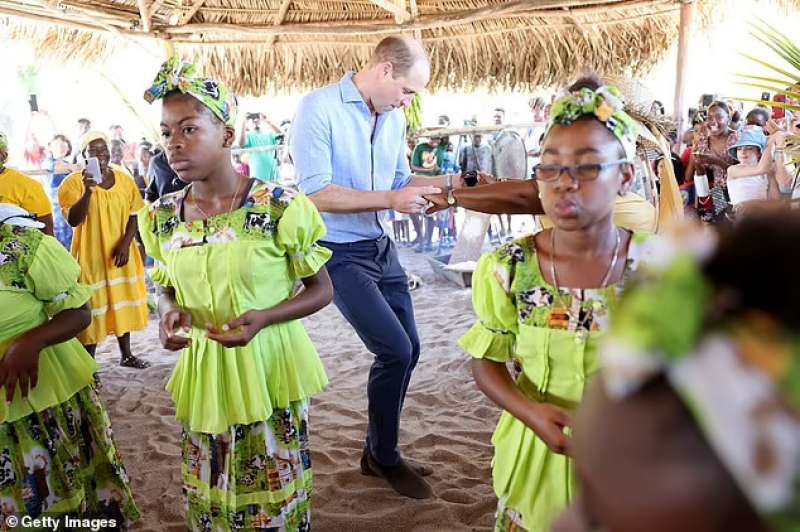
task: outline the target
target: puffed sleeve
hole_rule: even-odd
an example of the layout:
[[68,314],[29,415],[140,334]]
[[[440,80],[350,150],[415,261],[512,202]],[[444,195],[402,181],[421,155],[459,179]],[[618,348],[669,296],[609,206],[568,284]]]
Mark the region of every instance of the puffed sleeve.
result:
[[45,303],[45,309],[49,316],[53,316],[65,310],[79,308],[88,302],[91,296],[91,289],[87,286],[79,283],[80,267],[76,261],[70,254],[55,238],[46,235],[40,240],[26,274],[33,289],[33,293],[36,298]]
[[166,287],[173,286],[166,267],[163,251],[158,236],[156,229],[157,221],[158,199],[157,201],[140,209],[137,214],[137,221],[139,233],[147,255],[153,258],[155,263],[153,268],[149,271],[149,275],[152,281],[159,285]]
[[58,190],[58,201],[65,219],[68,218],[70,209],[79,201],[84,192],[83,179],[81,173],[73,173],[63,181]]
[[25,207],[28,211],[40,217],[48,216],[53,214],[53,207],[43,186],[38,182],[31,179],[27,193],[28,193],[29,205]]
[[514,273],[514,264],[507,260],[503,260],[497,252],[490,252],[481,257],[472,279],[472,297],[474,310],[478,320],[459,341],[459,345],[472,357],[483,358],[497,362],[504,362],[510,360],[514,354],[516,338],[518,331],[514,298],[510,291]]
[[128,190],[130,205],[130,210],[131,216],[135,216],[144,206],[144,201],[133,176],[126,174],[126,182]]
[[286,251],[290,264],[290,274],[297,279],[302,279],[315,275],[331,257],[332,253],[329,249],[322,247],[317,243],[326,235],[326,227],[317,209],[304,193],[295,192],[295,196],[286,208],[278,223],[277,232],[277,244]]

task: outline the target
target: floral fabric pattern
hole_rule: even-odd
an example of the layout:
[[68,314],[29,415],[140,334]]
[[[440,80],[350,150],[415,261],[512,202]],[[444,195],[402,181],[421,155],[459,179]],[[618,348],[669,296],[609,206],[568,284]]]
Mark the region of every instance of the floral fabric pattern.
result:
[[301,532],[310,530],[310,502],[313,478],[308,433],[308,402],[299,401],[284,409],[276,409],[267,421],[253,424],[232,426],[228,432],[214,435],[184,430],[182,439],[184,488],[187,496],[187,524],[192,531],[243,530],[263,529]]
[[554,125],[570,125],[579,119],[586,116],[593,116],[603,124],[621,143],[629,160],[634,160],[636,153],[636,141],[638,133],[638,124],[625,112],[621,92],[616,87],[608,86],[603,86],[594,91],[586,88],[561,98],[554,102],[551,111],[547,134]]
[[115,446],[109,418],[94,387],[88,386],[64,403],[15,421],[0,423],[0,523],[6,523],[6,517],[28,515],[34,517],[46,515],[54,516],[68,514],[72,517],[114,519],[123,530],[140,515],[133,500],[125,467]]
[[162,65],[152,85],[144,94],[144,99],[149,103],[165,97],[169,92],[177,90],[184,94],[190,95],[198,100],[226,125],[233,128],[236,122],[237,106],[236,99],[223,83],[215,80],[202,77],[197,71],[197,67],[193,64],[182,61],[177,57],[173,56]]

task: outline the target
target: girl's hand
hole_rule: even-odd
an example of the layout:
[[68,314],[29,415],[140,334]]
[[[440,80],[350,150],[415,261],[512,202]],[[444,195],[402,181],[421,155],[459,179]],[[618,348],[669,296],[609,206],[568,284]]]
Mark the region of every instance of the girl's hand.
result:
[[530,415],[521,420],[541,438],[553,453],[569,455],[570,440],[564,432],[565,427],[572,427],[572,420],[570,414],[566,411],[556,406],[544,403],[535,403],[530,410]]
[[190,346],[191,340],[188,336],[192,321],[191,315],[180,309],[173,309],[164,313],[161,317],[159,325],[159,337],[163,347],[171,351],[177,351]]
[[22,398],[27,398],[29,390],[35,388],[38,382],[38,369],[39,355],[44,346],[32,338],[23,335],[10,346],[0,363],[0,386],[6,386],[6,402],[12,402],[16,387],[19,386]]
[[264,311],[258,310],[250,310],[235,320],[223,326],[221,330],[213,327],[208,327],[208,338],[217,342],[228,348],[241,347],[248,345],[251,340],[264,328],[270,324]]

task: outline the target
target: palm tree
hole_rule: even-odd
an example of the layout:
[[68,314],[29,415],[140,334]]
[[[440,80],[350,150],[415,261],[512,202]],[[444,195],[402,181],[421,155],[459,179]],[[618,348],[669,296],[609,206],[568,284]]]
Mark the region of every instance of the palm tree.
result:
[[[759,76],[742,74],[738,75],[742,80],[741,85],[755,88],[786,97],[786,102],[769,102],[770,106],[784,109],[794,112],[800,112],[800,48],[789,37],[762,20],[755,24],[752,33],[754,37],[773,51],[776,57],[770,60],[766,60],[747,54],[742,54],[745,58],[769,71],[769,75]],[[800,136],[794,130],[787,140],[787,151],[795,162],[800,162]],[[743,99],[747,101],[761,103],[761,100]]]

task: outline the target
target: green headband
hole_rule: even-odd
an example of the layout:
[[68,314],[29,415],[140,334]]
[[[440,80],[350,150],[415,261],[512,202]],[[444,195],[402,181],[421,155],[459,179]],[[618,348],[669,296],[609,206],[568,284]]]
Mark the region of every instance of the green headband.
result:
[[150,88],[144,94],[144,99],[149,103],[165,97],[168,93],[176,90],[196,98],[227,126],[234,127],[236,121],[237,105],[235,97],[230,93],[224,84],[215,80],[204,78],[198,74],[196,66],[190,63],[181,61],[178,57],[172,57],[162,65]]
[[603,381],[611,397],[620,398],[633,394],[656,375],[664,375],[689,409],[710,445],[753,506],[774,531],[796,532],[800,514],[800,342],[780,336],[769,318],[747,317],[720,327],[709,327],[705,317],[714,303],[714,289],[702,270],[702,264],[717,247],[713,236],[704,232],[683,233],[680,237],[655,242],[650,254],[652,258],[620,301],[612,320],[611,331],[602,348],[604,368]]
[[604,125],[622,144],[627,159],[633,160],[636,153],[636,142],[638,130],[637,124],[624,110],[624,105],[620,91],[616,87],[602,86],[595,91],[585,88],[561,98],[554,102],[550,114],[550,118],[545,137],[554,125],[571,125],[581,118],[587,116],[594,117]]

